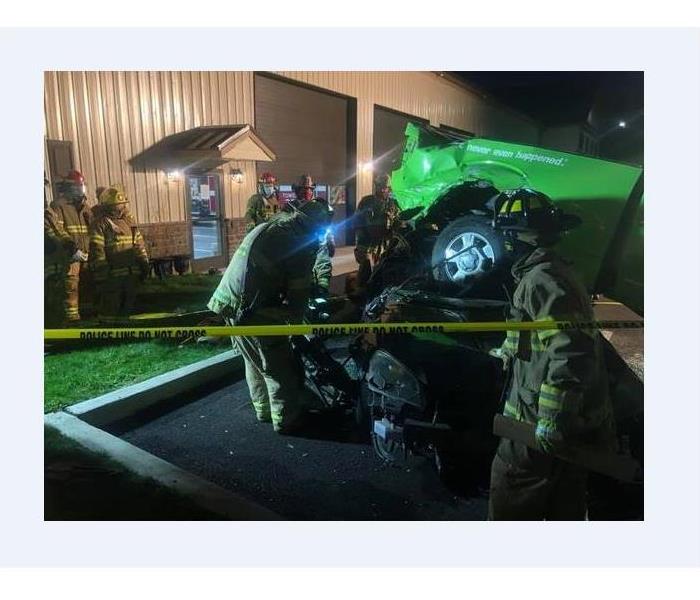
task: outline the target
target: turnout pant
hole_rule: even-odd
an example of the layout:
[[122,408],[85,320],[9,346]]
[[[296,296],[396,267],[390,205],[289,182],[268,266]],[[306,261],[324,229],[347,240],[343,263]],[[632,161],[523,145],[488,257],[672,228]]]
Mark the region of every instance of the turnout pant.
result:
[[[245,337],[232,337],[233,344],[240,350],[244,360],[246,380],[252,402],[258,421],[272,421],[273,427],[278,431],[292,425],[302,413],[308,393],[303,385],[303,380],[293,356],[288,336]],[[231,326],[233,321],[228,321]]]
[[65,319],[65,311],[64,307],[65,295],[65,287],[66,279],[62,271],[60,273],[57,271],[45,277],[44,282],[44,326],[48,328],[54,328],[59,327]]
[[89,270],[88,263],[82,262],[80,266],[78,290],[79,294],[79,312],[82,319],[94,316],[97,307],[95,299],[95,284],[93,272]]
[[502,438],[492,464],[489,503],[489,520],[584,520],[586,516],[586,500],[587,472],[580,467],[529,448],[522,444]]
[[65,285],[64,287],[65,293],[63,305],[64,311],[64,319],[67,321],[76,321],[80,319],[79,306],[79,290],[80,286],[81,262],[71,262],[68,266],[65,275]]
[[133,307],[139,276],[134,274],[110,277],[103,281],[99,287],[99,314],[105,316],[124,316],[129,315]]

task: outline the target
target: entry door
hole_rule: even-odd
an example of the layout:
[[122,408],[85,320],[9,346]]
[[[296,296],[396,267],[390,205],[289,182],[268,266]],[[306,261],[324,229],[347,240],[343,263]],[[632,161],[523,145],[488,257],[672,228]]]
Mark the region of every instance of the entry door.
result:
[[194,263],[192,268],[196,271],[203,271],[213,267],[218,268],[225,266],[225,261],[222,237],[222,214],[223,200],[221,192],[221,180],[218,174],[187,175],[187,186],[190,210],[193,254]]

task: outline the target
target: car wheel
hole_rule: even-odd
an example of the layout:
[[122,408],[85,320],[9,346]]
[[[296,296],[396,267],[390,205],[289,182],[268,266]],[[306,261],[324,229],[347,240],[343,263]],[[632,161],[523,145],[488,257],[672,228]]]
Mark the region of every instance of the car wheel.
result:
[[433,248],[432,257],[432,270],[436,280],[462,285],[469,284],[483,277],[500,265],[506,258],[505,241],[501,233],[493,229],[485,219],[472,216],[466,216],[455,220],[440,233]]

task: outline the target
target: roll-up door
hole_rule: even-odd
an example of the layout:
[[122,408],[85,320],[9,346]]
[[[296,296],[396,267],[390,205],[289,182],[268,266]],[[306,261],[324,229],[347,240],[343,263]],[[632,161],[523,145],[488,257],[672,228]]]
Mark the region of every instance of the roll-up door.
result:
[[255,129],[277,154],[275,161],[258,166],[258,172],[269,170],[277,177],[283,199],[292,196],[291,187],[303,173],[311,174],[317,185],[317,195],[329,201],[333,205],[336,241],[340,246],[347,237],[342,225],[348,215],[347,209],[348,189],[354,179],[354,173],[349,173],[348,160],[348,131],[356,125],[349,123],[349,99],[326,93],[263,74],[255,74]]
[[320,183],[335,185],[342,183],[346,176],[348,101],[342,98],[262,75],[255,75],[255,128],[274,150],[277,156],[277,160],[264,166],[275,173],[281,183],[291,184],[303,173],[309,173]]

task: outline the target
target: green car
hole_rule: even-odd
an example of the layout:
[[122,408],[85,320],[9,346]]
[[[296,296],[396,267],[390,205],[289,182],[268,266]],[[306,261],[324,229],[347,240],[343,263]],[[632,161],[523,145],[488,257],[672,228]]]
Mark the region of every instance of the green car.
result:
[[[479,138],[465,138],[428,126],[408,124],[401,167],[392,173],[392,188],[401,210],[405,227],[398,237],[412,244],[412,257],[403,256],[392,266],[390,259],[376,279],[377,288],[396,282],[412,268],[419,269],[428,262],[435,280],[463,288],[476,280],[484,271],[505,266],[504,239],[490,226],[494,207],[488,201],[499,191],[521,187],[529,187],[545,193],[564,210],[580,217],[583,225],[565,235],[557,250],[574,263],[591,293],[606,294],[643,315],[643,171],[641,167],[564,152]],[[476,250],[460,253],[469,244]]]

